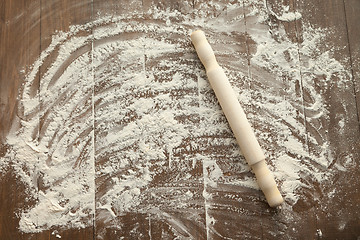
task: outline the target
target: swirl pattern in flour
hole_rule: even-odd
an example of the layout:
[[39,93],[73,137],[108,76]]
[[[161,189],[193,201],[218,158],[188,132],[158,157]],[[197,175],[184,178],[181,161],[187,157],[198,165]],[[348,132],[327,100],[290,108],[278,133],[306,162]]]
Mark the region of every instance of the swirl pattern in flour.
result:
[[[36,205],[21,213],[20,229],[26,232],[37,232],[56,226],[82,227],[91,225],[95,214],[97,221],[121,230],[127,217],[165,222],[173,228],[172,234],[187,237],[225,234],[218,231],[216,219],[229,212],[239,214],[238,218],[258,220],[262,217],[259,206],[263,200],[254,179],[239,150],[187,36],[192,29],[200,27],[209,34],[219,61],[226,71],[266,153],[286,201],[282,217],[297,219],[296,213],[291,208],[298,202],[300,193],[306,197],[302,201],[312,201],[312,192],[322,181],[331,177],[331,171],[326,170],[332,160],[325,150],[328,144],[324,133],[318,130],[314,136],[305,131],[326,112],[321,99],[312,85],[300,79],[298,51],[299,46],[286,38],[285,33],[281,41],[275,40],[264,23],[264,8],[257,6],[257,12],[249,6],[227,3],[227,15],[205,17],[206,11],[194,11],[193,16],[167,12],[154,9],[145,14],[148,22],[142,21],[143,15],[123,15],[116,17],[103,17],[84,25],[73,26],[68,33],[60,32],[54,35],[51,43],[34,64],[25,81],[19,101],[19,118],[8,138],[13,154],[8,154],[7,159],[13,163],[21,179],[28,184],[29,194],[38,199]],[[299,52],[310,57],[317,47],[310,42],[314,36],[309,33]],[[336,73],[347,74],[339,63],[327,56],[338,68]],[[36,78],[40,77],[39,93],[33,91]],[[308,145],[321,146],[312,152],[308,151]],[[304,112],[313,120],[306,126]],[[248,16],[246,27],[242,15],[245,10]],[[331,77],[332,70],[318,69]],[[271,224],[270,220],[262,220],[264,224]],[[312,63],[311,68],[322,63]],[[303,104],[304,94],[308,104]],[[285,83],[284,79],[294,79]]]

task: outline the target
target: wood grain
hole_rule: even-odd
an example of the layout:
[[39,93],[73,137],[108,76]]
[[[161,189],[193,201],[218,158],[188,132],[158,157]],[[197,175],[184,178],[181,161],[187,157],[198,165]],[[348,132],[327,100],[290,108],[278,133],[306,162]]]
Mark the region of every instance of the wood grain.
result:
[[[307,147],[308,155],[321,157],[324,142],[328,142],[326,154],[332,161],[324,165],[310,164],[312,169],[322,172],[331,171],[336,173],[333,182],[318,183],[311,174],[304,173],[301,180],[304,186],[299,190],[303,197],[291,206],[293,218],[286,218],[281,210],[268,208],[261,191],[234,185],[230,182],[251,177],[252,173],[240,163],[245,160],[238,156],[228,156],[229,148],[237,148],[235,142],[228,144],[217,144],[214,139],[230,142],[234,139],[229,129],[216,134],[205,133],[195,138],[188,138],[176,150],[165,153],[167,160],[153,167],[158,173],[149,187],[144,191],[139,206],[130,211],[113,208],[118,216],[112,219],[108,211],[100,207],[104,196],[112,185],[112,178],[126,175],[126,169],[119,168],[110,173],[98,171],[106,167],[111,156],[118,153],[106,151],[101,139],[109,133],[117,131],[119,127],[137,119],[130,111],[125,114],[129,120],[119,119],[115,128],[111,119],[105,119],[100,116],[107,107],[102,104],[101,93],[104,89],[116,94],[117,84],[107,86],[106,68],[128,66],[146,75],[153,74],[157,82],[167,82],[175,73],[170,70],[164,74],[155,74],[164,70],[159,64],[164,57],[148,58],[146,52],[132,63],[116,62],[111,57],[95,70],[92,63],[95,49],[107,41],[95,32],[99,26],[79,32],[77,36],[91,36],[88,42],[63,63],[52,81],[56,82],[70,64],[79,56],[87,56],[89,60],[88,67],[94,74],[89,77],[89,88],[76,90],[89,97],[83,106],[88,120],[84,138],[88,143],[76,163],[78,168],[92,169],[84,163],[93,163],[96,170],[94,199],[96,207],[94,215],[85,220],[93,223],[80,229],[54,227],[44,232],[27,234],[19,231],[19,215],[22,210],[35,206],[37,199],[27,199],[26,189],[10,165],[0,176],[0,239],[57,239],[56,234],[61,235],[63,239],[174,239],[179,235],[186,239],[355,239],[360,237],[360,194],[358,177],[360,173],[360,41],[360,2],[356,0],[311,1],[307,0],[266,0],[266,4],[253,2],[233,3],[244,6],[235,10],[227,8],[229,1],[164,1],[145,0],[139,1],[63,0],[2,0],[0,7],[0,158],[5,156],[12,146],[6,145],[6,137],[12,128],[17,129],[21,127],[20,119],[38,118],[38,124],[32,136],[38,143],[42,141],[51,120],[57,115],[49,110],[63,104],[64,98],[50,105],[42,91],[42,79],[57,57],[57,51],[53,51],[40,66],[36,80],[32,83],[31,92],[39,107],[37,114],[24,115],[18,101],[22,84],[33,63],[50,44],[55,31],[69,31],[71,25],[82,25],[106,16],[119,16],[125,13],[137,13],[137,23],[156,23],[160,26],[166,26],[165,19],[154,19],[148,13],[153,9],[170,12],[177,11],[187,17],[200,8],[212,19],[221,19],[228,22],[237,17],[242,19],[236,29],[228,36],[224,36],[215,31],[209,33],[209,40],[220,63],[226,66],[233,84],[240,91],[249,93],[254,101],[261,102],[264,97],[256,93],[257,89],[269,90],[284,101],[291,100],[296,107],[297,121],[301,123],[301,131],[292,134]],[[292,74],[283,74],[280,78],[274,73],[251,63],[256,50],[256,42],[250,35],[257,23],[251,12],[253,7],[269,13],[265,26],[275,41],[286,39],[293,43],[291,51],[297,52],[295,60],[286,63]],[[334,71],[327,81],[325,76],[304,71],[309,61],[300,53],[304,35],[310,28],[327,29],[320,52],[327,52],[346,69],[344,75]],[[199,79],[206,79],[205,73],[189,40],[185,47],[188,52],[171,54],[164,56],[174,62],[185,58],[183,65],[203,71],[189,71],[181,73],[189,79],[197,82],[196,88],[184,88],[182,93],[169,92],[178,97],[190,97],[190,103],[195,106],[203,105],[216,110],[220,109],[212,90],[200,84]],[[191,130],[214,121],[227,125],[226,119],[220,114],[210,121],[198,113],[177,118]],[[120,42],[143,37],[162,38],[173,43],[183,44],[178,38],[183,36],[172,33],[165,37],[159,33],[125,33],[113,37]],[[276,163],[275,155],[280,152],[288,154],[287,150],[267,141],[262,141],[270,165]],[[214,186],[208,183],[210,169],[217,165],[225,175]],[[244,110],[252,116],[263,114],[270,123],[274,116],[252,105],[244,105]],[[289,12],[301,12],[301,18],[293,21],[279,20],[285,5]],[[322,114],[313,110],[314,100],[309,92],[314,90],[323,101],[324,110]],[[272,133],[271,129],[250,116],[251,123],[258,133]],[[44,184],[40,169],[37,180],[39,194],[52,187]],[[175,208],[184,192],[191,192],[193,200]],[[349,158],[356,167],[348,171],[335,170],[336,166],[344,166]],[[199,155],[211,159],[212,163],[198,161],[193,167],[192,159],[196,159]],[[133,98],[152,99],[152,94],[145,92]],[[289,136],[272,136],[276,140],[285,141]],[[120,107],[126,107],[120,96],[117,100]],[[203,195],[203,191],[213,195],[210,199]],[[49,167],[53,157],[48,151]],[[247,74],[236,76],[237,71]],[[341,122],[345,127],[340,130]],[[199,147],[192,149],[193,144]]]
[[[213,196],[205,201],[207,208],[207,218],[213,219],[213,223],[209,224],[208,235],[208,239],[247,238],[259,239],[265,236],[263,231],[258,231],[265,222],[271,217],[262,211],[267,207],[263,201],[263,195],[258,191],[253,191],[247,188],[234,186],[231,182],[236,179],[244,179],[249,173],[236,164],[236,157],[228,155],[228,146],[225,142],[218,144],[208,141],[203,147],[206,151],[206,157],[212,160],[225,174],[224,178],[220,180],[218,184],[214,186],[209,184],[205,185],[206,191]],[[215,19],[225,19],[225,21],[231,21],[235,16],[239,16],[245,19],[245,21],[239,21],[236,30],[229,39],[224,38],[219,34],[214,35],[209,33],[209,42],[213,49],[219,64],[223,66],[232,66],[228,70],[230,74],[236,74],[236,71],[249,72],[249,60],[248,56],[251,49],[252,40],[247,37],[246,24],[246,10],[242,6],[237,10],[229,10],[225,8],[227,2],[217,1],[220,10],[212,10],[212,6],[208,6],[208,11],[215,16]],[[200,88],[201,104],[209,106],[214,109],[221,109],[213,92],[210,88]],[[244,91],[250,90],[253,84],[249,76],[235,76],[229,75],[229,79],[235,79],[235,81],[230,80],[232,85]],[[230,132],[224,130],[220,135],[222,139],[229,139],[233,138]],[[212,121],[221,122],[229,126],[225,117],[221,115]],[[252,106],[243,105],[244,110],[247,114],[255,111]],[[200,119],[206,124],[212,124],[205,116]],[[204,10],[205,1],[200,5],[195,4],[195,8],[201,8]],[[234,50],[231,54],[221,51],[227,48]],[[244,219],[248,219],[255,224],[249,225]],[[212,164],[206,167],[206,172],[215,165]],[[256,123],[250,119],[251,124],[256,127]],[[252,204],[248,204],[248,199],[253,199]],[[204,179],[211,177],[205,174]],[[243,157],[240,161],[246,161]],[[229,166],[230,161],[233,165]]]
[[[56,31],[61,31],[68,32],[70,26],[75,25],[84,24],[92,20],[92,1],[71,1],[50,0],[50,1],[41,1],[41,19],[40,23],[41,29],[40,35],[41,39],[41,51],[44,51],[48,47],[51,42],[52,36]],[[57,239],[55,232],[65,239],[91,239],[94,235],[94,226],[90,226],[82,229],[65,230],[60,228],[53,228],[48,231],[45,231],[39,234],[38,239]],[[55,102],[50,105],[43,96],[41,89],[40,91],[40,107],[39,111],[43,114],[40,115],[39,134],[39,142],[41,142],[46,133],[48,127],[53,118],[56,117],[56,113],[50,112],[59,105],[64,104],[64,99],[60,98]],[[39,69],[39,78],[41,79],[50,67],[56,57],[56,50],[53,54],[46,58],[46,59]],[[54,76],[52,83],[58,80],[56,77],[64,72],[69,64],[76,59],[67,59],[64,63],[58,70],[59,73]],[[53,186],[44,185],[41,172],[40,171],[38,180],[39,190],[45,192]],[[51,147],[52,142],[49,142],[48,148],[49,146],[48,161],[51,167],[52,156]],[[91,158],[90,154],[84,154],[83,158],[87,160]],[[72,92],[71,87],[65,92],[59,92],[59,95],[63,95],[67,92]],[[94,222],[94,215],[89,215],[90,220],[86,219],[84,220]],[[85,152],[91,152],[92,146],[83,150]],[[87,49],[91,51],[91,41],[87,45]],[[42,88],[42,82],[40,82],[38,87]],[[55,142],[58,137],[55,131]],[[73,85],[76,89],[76,82],[73,82]],[[90,34],[85,32],[78,35],[85,34]],[[91,107],[85,105],[84,108]],[[92,134],[88,138],[92,139]],[[92,129],[91,124],[88,128]],[[89,67],[92,66],[90,62]]]
[[360,96],[360,43],[359,41],[360,37],[359,24],[354,23],[357,21],[358,15],[357,13],[360,11],[360,6],[358,2],[359,1],[349,0],[344,2],[344,11],[346,19],[347,36],[349,45],[348,48],[350,57],[351,65],[352,79],[354,84],[354,88],[356,99],[356,103],[358,111],[358,125],[360,125]]
[[[275,38],[281,38],[286,37],[296,44],[293,48],[288,51],[294,50],[297,53],[293,64],[289,63],[291,68],[294,73],[293,77],[285,75],[283,78],[283,82],[279,87],[278,91],[280,95],[284,96],[284,100],[289,99],[293,99],[296,105],[301,106],[297,108],[297,120],[303,124],[301,133],[296,133],[300,141],[309,148],[308,138],[307,119],[305,108],[304,83],[301,66],[300,45],[303,41],[302,36],[302,19],[291,21],[282,21],[276,17],[283,14],[285,6],[289,8],[290,12],[301,12],[304,10],[298,6],[298,1],[287,0],[283,1],[273,0],[267,0],[267,10],[275,12],[270,16],[269,25]],[[293,206],[293,210],[303,218],[307,220],[291,227],[296,238],[312,239],[317,235],[316,216],[316,211],[314,207],[314,202],[306,196],[314,196],[314,192],[315,190],[310,188],[301,193],[305,196]],[[281,35],[281,28],[285,29],[286,36]],[[294,91],[296,96],[294,99]],[[304,180],[305,183],[308,180]]]
[[[9,148],[5,143],[6,136],[9,131],[12,124],[24,116],[19,116],[17,106],[18,89],[23,82],[24,76],[24,71],[36,59],[40,52],[40,28],[38,23],[40,18],[39,1],[26,1],[18,0],[16,1],[1,1],[1,27],[0,40],[1,44],[0,51],[0,140],[1,156],[5,155]],[[16,215],[18,209],[23,208],[34,203],[34,199],[26,199],[25,186],[17,179],[14,168],[9,167],[5,175],[0,178],[1,194],[0,209],[0,239],[22,239],[27,238],[25,235],[17,230],[19,220]]]
[[[203,187],[202,182],[202,163],[197,163],[195,169],[190,168],[192,163],[179,161],[180,157],[188,159],[195,157],[196,151],[186,150],[186,145],[190,145],[192,140],[188,139],[184,146],[166,151],[167,160],[163,162],[159,160],[152,160],[151,171],[158,172],[142,195],[139,206],[134,207],[134,211],[126,211],[122,212],[115,202],[111,210],[119,214],[114,220],[109,211],[101,207],[96,208],[96,236],[100,238],[113,239],[124,237],[130,239],[158,239],[175,238],[179,231],[193,239],[204,239],[206,234],[204,229],[205,219],[205,211],[202,196]],[[110,68],[125,72],[128,68],[147,77],[154,77],[158,83],[170,80],[175,73],[170,70],[164,73],[164,67],[158,66],[163,57],[153,58],[147,55],[144,45],[144,53],[133,60],[128,62],[109,59],[106,63],[95,67],[95,103],[95,130],[96,168],[99,173],[96,175],[96,200],[100,205],[105,201],[104,197],[114,185],[112,178],[118,178],[122,179],[130,175],[124,168],[116,167],[112,173],[100,173],[109,163],[109,157],[117,155],[116,151],[105,145],[102,141],[108,134],[117,130],[119,125],[125,127],[130,123],[142,120],[129,110],[128,103],[124,100],[131,92],[119,95],[117,92],[123,83],[117,83],[109,84],[107,79],[103,77]],[[185,13],[188,7],[187,2],[180,4],[173,2],[143,1],[132,1],[124,6],[116,2],[105,2],[99,1],[94,3],[94,11],[101,16],[108,14],[109,10],[116,15],[128,12],[136,12],[141,14],[144,22],[153,21],[147,12],[155,6],[159,10],[177,10]],[[101,93],[106,90],[116,96],[115,102],[119,109],[124,109],[126,119],[105,119],[100,116],[106,114],[107,104],[100,99]],[[140,38],[157,37],[156,33],[149,32],[145,34],[141,32],[137,33],[124,31],[123,33],[114,36],[110,39],[103,38],[95,32],[94,38],[97,39],[94,44],[95,51],[100,45],[115,39],[120,42],[135,40]],[[194,199],[184,207],[172,208],[177,201],[179,191],[184,192],[189,191],[194,195]],[[157,96],[147,92],[130,95],[136,100],[147,100]],[[190,116],[178,116],[185,121],[198,122],[198,115],[194,114]],[[165,36],[168,41],[176,42],[178,35],[169,33]],[[127,166],[134,171],[138,171],[133,165],[140,164],[146,164],[140,159]],[[184,88],[184,92],[192,96],[197,93],[196,89]],[[174,62],[181,56],[174,54],[166,57]],[[119,193],[119,199],[129,190],[125,190]],[[165,23],[161,18],[157,21],[161,26]],[[192,181],[187,181],[185,177],[191,175]],[[177,164],[182,171],[176,171]],[[115,120],[116,126],[110,123]],[[176,150],[183,153],[175,154]],[[194,77],[188,73],[181,74],[189,74],[189,78]],[[124,82],[128,80],[119,78]],[[161,75],[156,73],[163,71]],[[197,100],[196,95],[192,99]],[[153,114],[158,113],[154,109]],[[176,193],[173,189],[179,189]],[[128,151],[125,147],[124,152]],[[173,163],[170,158],[174,159]]]
[[[326,87],[322,88],[321,94],[325,100],[325,104],[329,113],[317,119],[312,118],[310,114],[305,111],[307,130],[308,134],[319,135],[317,143],[321,146],[321,138],[330,141],[329,152],[333,157],[333,162],[328,164],[328,169],[332,168],[336,161],[340,161],[345,156],[353,154],[353,159],[358,159],[358,150],[355,150],[359,136],[359,132],[357,114],[356,97],[354,93],[354,86],[349,75],[342,79],[338,79],[335,72],[331,77],[331,84]],[[353,209],[358,209],[358,202],[348,202],[348,197],[344,197],[350,195],[354,196],[358,195],[358,190],[353,188],[347,189],[344,187],[351,178],[359,173],[354,168],[354,172],[349,172],[339,173],[333,185],[329,186],[319,186],[317,192],[321,192],[318,200],[313,201],[316,218],[316,224],[317,228],[324,229],[322,237],[347,238],[354,238],[357,234],[353,229],[352,225],[358,221],[358,213]],[[347,30],[343,1],[333,1],[329,3],[318,1],[308,3],[304,1],[300,1],[297,5],[298,8],[302,9],[303,21],[308,21],[313,24],[313,27],[323,27],[329,29],[332,33],[327,39],[329,45],[334,47],[334,57],[340,61],[345,67],[346,71],[351,71],[351,61],[349,53],[349,46],[347,40]],[[350,229],[340,229],[335,223],[345,215],[353,220],[345,227]],[[306,81],[312,80],[314,89],[322,83],[320,78],[308,79],[306,74],[302,72],[302,78]],[[340,120],[344,120],[347,127],[344,132],[340,132],[337,127]],[[328,199],[326,194],[335,188],[338,189],[335,197]],[[315,153],[319,151],[316,145],[309,144],[309,150]],[[342,208],[341,213],[328,213],[328,209],[333,209]],[[304,105],[310,104],[309,100],[305,97]],[[346,82],[346,87],[341,86],[341,80]],[[297,30],[301,31],[300,25]],[[302,28],[307,27],[303,25]],[[306,88],[304,92],[306,95]]]
[[[302,40],[302,35],[298,32],[297,25],[301,20],[282,21],[278,16],[282,16],[284,12],[284,8],[288,8],[289,13],[298,11],[302,12],[302,9],[297,9],[296,1],[290,0],[267,0],[263,10],[269,13],[268,25],[272,36],[277,41],[281,41],[287,39],[294,44],[283,53],[295,52],[294,60],[286,62],[288,70],[290,69],[288,73],[283,73],[281,78],[277,78],[276,74],[271,74],[264,76],[263,71],[255,64],[249,64],[249,76],[255,84],[253,84],[252,89],[263,88],[265,89],[270,88],[275,95],[282,96],[282,102],[290,101],[292,105],[295,105],[296,115],[295,119],[299,122],[301,127],[295,130],[291,130],[296,138],[305,145],[307,144],[306,127],[306,114],[304,110],[304,95],[302,87],[303,85],[300,65],[299,46]],[[280,219],[276,225],[272,223],[273,219],[262,218],[262,222],[261,226],[267,228],[273,228],[275,233],[264,231],[263,238],[272,238],[272,234],[280,238],[287,235],[291,235],[299,239],[311,239],[316,236],[315,215],[311,202],[298,208],[306,195],[314,196],[312,188],[307,194],[302,192],[305,196],[295,203],[292,210],[306,220],[295,225],[290,224],[285,229]],[[276,154],[272,153],[267,161],[271,163],[276,162]],[[272,152],[272,149],[268,148],[269,143],[264,142],[263,144],[265,151]],[[287,149],[277,149],[278,152],[282,152],[286,155],[290,155]],[[261,96],[253,96],[256,101],[260,102],[264,101]],[[275,121],[276,115],[269,115],[268,121]],[[262,128],[260,122],[259,125],[255,125],[256,128]],[[248,53],[248,59],[252,57],[252,53]],[[260,110],[254,109],[254,115]],[[286,142],[290,136],[284,136]],[[248,25],[248,28],[251,28],[251,21]],[[277,141],[282,141],[280,136]],[[282,51],[276,49],[273,51]],[[267,131],[266,129],[261,131]]]

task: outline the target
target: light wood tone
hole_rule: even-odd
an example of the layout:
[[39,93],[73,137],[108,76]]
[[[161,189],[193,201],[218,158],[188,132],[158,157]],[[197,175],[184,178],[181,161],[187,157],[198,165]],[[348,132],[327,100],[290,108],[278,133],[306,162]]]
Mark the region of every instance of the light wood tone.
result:
[[277,187],[276,183],[265,162],[265,156],[260,146],[241,106],[223,70],[219,65],[217,61],[214,53],[202,30],[197,30],[191,34],[191,38],[200,59],[206,69],[207,76],[227,119],[239,145],[244,156],[248,163],[252,168],[257,178],[258,183],[271,207],[279,206],[284,201]]

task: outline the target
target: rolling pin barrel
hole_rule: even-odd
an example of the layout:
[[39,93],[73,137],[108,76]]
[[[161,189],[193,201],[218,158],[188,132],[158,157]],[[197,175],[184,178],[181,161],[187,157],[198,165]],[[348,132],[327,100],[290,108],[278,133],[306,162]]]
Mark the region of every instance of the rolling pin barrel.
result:
[[199,58],[205,67],[210,84],[214,91],[232,130],[243,154],[246,160],[256,175],[259,186],[262,190],[270,206],[274,207],[279,205],[284,201],[279,191],[272,175],[265,162],[265,156],[260,146],[241,106],[223,70],[217,62],[213,51],[206,38],[204,32],[197,30],[191,34],[191,39],[196,50]]

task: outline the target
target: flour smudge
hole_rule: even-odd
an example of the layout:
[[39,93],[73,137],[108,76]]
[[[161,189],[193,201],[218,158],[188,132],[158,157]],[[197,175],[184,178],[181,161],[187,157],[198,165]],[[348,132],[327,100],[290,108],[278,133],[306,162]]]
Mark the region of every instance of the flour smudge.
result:
[[[265,151],[268,161],[286,201],[281,216],[293,220],[298,218],[292,207],[299,201],[311,201],[313,188],[308,178],[319,184],[330,179],[335,171],[348,167],[337,164],[328,169],[333,160],[328,151],[329,143],[324,132],[313,135],[306,133],[305,114],[315,122],[327,113],[323,99],[311,83],[314,77],[323,76],[321,84],[325,85],[335,73],[340,79],[347,79],[349,72],[327,51],[322,53],[317,47],[326,36],[326,30],[307,26],[300,46],[290,41],[281,28],[274,38],[266,24],[269,13],[261,3],[224,3],[208,2],[186,14],[154,7],[143,13],[130,13],[117,16],[103,16],[87,24],[72,26],[68,32],[55,33],[50,44],[41,54],[27,74],[19,100],[19,117],[7,139],[10,150],[2,160],[1,170],[11,164],[22,181],[26,184],[29,197],[37,200],[35,205],[23,210],[20,215],[20,230],[27,232],[39,232],[55,226],[76,228],[90,226],[94,217],[121,232],[124,218],[131,213],[152,221],[163,221],[173,228],[173,235],[187,237],[221,235],[216,229],[219,210],[241,213],[243,218],[257,219],[236,203],[241,202],[256,206],[262,201],[255,179],[243,158],[206,78],[205,74],[187,35],[198,27],[205,31],[243,106]],[[287,13],[278,17],[288,22],[301,19],[301,13]],[[299,54],[307,61],[301,68],[306,77],[300,79]],[[226,14],[215,16],[208,14],[213,9],[226,9]],[[40,87],[38,92],[34,91],[34,83],[40,74]],[[254,195],[242,196],[242,192],[253,191]],[[250,49],[243,45],[246,38]],[[302,102],[304,94],[309,101]],[[308,146],[317,146],[310,152]],[[40,66],[47,70],[39,73]]]

